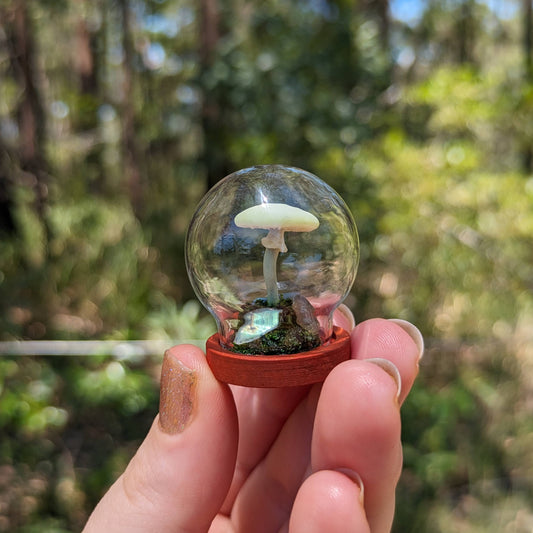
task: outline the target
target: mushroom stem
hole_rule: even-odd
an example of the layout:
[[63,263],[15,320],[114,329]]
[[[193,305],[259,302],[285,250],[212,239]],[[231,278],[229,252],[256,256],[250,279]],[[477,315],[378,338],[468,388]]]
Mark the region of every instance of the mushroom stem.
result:
[[277,249],[282,252],[286,252],[287,248],[284,239],[284,235],[285,231],[280,228],[271,228],[268,233],[267,236],[262,239],[261,242],[265,248],[272,248]]
[[276,306],[279,302],[279,294],[277,284],[277,260],[280,250],[277,248],[266,248],[265,251],[263,261],[263,271],[267,292],[267,301],[269,306]]
[[265,248],[263,263],[263,270],[267,292],[267,301],[270,306],[277,306],[280,300],[278,291],[276,265],[279,252],[287,252],[287,247],[284,241],[284,235],[285,231],[298,232],[311,232],[319,226],[319,221],[314,215],[294,206],[278,203],[263,203],[248,208],[236,215],[234,221],[236,227],[268,230],[268,234],[262,238],[261,242]]

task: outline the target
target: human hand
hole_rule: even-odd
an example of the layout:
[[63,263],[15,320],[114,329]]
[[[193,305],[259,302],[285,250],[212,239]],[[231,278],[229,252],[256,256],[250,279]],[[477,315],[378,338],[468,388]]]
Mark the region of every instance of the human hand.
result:
[[335,323],[351,331],[352,359],[337,366],[322,384],[281,389],[259,389],[231,386],[218,382],[214,377],[201,350],[191,345],[176,346],[165,354],[162,371],[160,412],[141,447],[126,469],[93,511],[83,533],[178,533],[269,533],[273,532],[384,533],[390,531],[394,512],[395,489],[402,467],[399,408],[412,386],[423,350],[423,340],[417,329],[407,322],[373,318],[354,327],[353,317],[346,307],[342,306],[335,314]]

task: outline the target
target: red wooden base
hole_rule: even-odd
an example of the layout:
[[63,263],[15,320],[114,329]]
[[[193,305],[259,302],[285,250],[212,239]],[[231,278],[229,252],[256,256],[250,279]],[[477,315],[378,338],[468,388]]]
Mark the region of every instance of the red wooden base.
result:
[[323,381],[332,369],[341,362],[350,358],[350,336],[344,329],[335,326],[332,338],[327,344],[312,350],[292,355],[243,355],[222,348],[219,342],[219,335],[215,334],[207,340],[206,353],[208,363],[216,378],[223,382],[251,387],[283,387],[304,385]]

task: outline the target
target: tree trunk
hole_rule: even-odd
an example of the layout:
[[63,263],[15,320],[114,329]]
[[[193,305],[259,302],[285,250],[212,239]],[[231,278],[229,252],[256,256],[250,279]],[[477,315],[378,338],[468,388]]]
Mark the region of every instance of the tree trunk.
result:
[[390,49],[390,21],[389,0],[376,0],[376,7],[375,7],[379,21],[380,31],[380,41],[384,52],[388,53]]
[[[524,63],[525,83],[531,87],[533,84],[533,0],[523,0],[523,16],[524,20],[523,47]],[[528,145],[524,148],[523,155],[523,166],[526,174],[531,174],[533,171],[533,148],[531,144],[531,139],[528,139]]]
[[474,0],[462,0],[461,4],[459,7],[459,13],[457,31],[458,55],[457,59],[460,64],[473,63],[474,59],[474,55],[473,51],[475,39],[474,5]]
[[[222,113],[216,90],[204,91],[202,103],[201,115],[203,134],[203,152],[201,157],[206,170],[206,188],[209,189],[221,179],[230,171],[228,162],[221,144],[223,121],[221,117]],[[200,5],[200,61],[202,73],[206,73],[212,67],[217,46],[220,36],[220,18],[217,0],[201,0]]]
[[106,5],[101,1],[77,0],[80,5],[80,13],[85,6],[85,11],[93,10],[101,17],[102,21],[98,28],[93,27],[86,16],[80,14],[75,25],[75,37],[73,49],[73,64],[79,87],[79,102],[74,111],[74,125],[76,130],[84,132],[95,139],[84,156],[84,164],[87,169],[89,191],[104,196],[106,192],[106,175],[103,157],[103,145],[98,138],[98,130],[99,126],[98,111],[104,99],[102,77],[105,62],[106,40],[105,35],[106,29]]
[[122,142],[123,164],[128,186],[130,201],[134,212],[137,218],[142,218],[144,202],[144,194],[140,166],[140,158],[138,144],[135,132],[134,83],[133,72],[134,48],[132,35],[133,31],[132,13],[130,7],[129,0],[119,0],[122,24],[122,43],[124,55],[123,61],[122,114]]
[[523,0],[524,16],[524,35],[523,39],[524,61],[526,76],[529,82],[533,82],[533,0]]
[[97,35],[89,29],[87,22],[84,18],[80,18],[77,22],[76,27],[76,40],[74,61],[76,70],[79,80],[80,90],[82,94],[96,95],[98,91],[98,79],[96,65],[95,55],[97,45],[96,43]]
[[28,5],[24,0],[20,0],[13,3],[10,9],[2,13],[7,23],[4,27],[10,54],[10,63],[21,94],[16,114],[19,128],[19,141],[18,154],[20,169],[29,176],[25,181],[31,184],[34,194],[34,202],[36,211],[45,231],[45,236],[48,240],[50,236],[49,228],[46,219],[46,210],[48,195],[48,168],[45,156],[45,133],[46,129],[44,108],[39,83],[34,37],[34,31]]
[[0,235],[3,233],[8,235],[12,235],[16,233],[16,229],[14,213],[14,203],[12,191],[13,191],[12,182],[10,177],[11,173],[11,166],[9,162],[10,159],[6,149],[2,145],[0,136]]

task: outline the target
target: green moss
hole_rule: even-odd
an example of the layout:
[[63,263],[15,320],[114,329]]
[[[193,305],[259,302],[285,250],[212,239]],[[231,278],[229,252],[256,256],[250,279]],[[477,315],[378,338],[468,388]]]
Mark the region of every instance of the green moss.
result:
[[293,354],[310,350],[317,347],[321,344],[318,322],[314,314],[314,310],[309,302],[303,297],[292,299],[282,297],[277,305],[273,306],[269,305],[266,299],[258,299],[244,308],[240,315],[238,329],[245,323],[244,316],[249,313],[262,308],[272,308],[280,310],[279,325],[253,341],[241,344],[233,344],[233,350],[239,353],[253,355],[272,355]]

